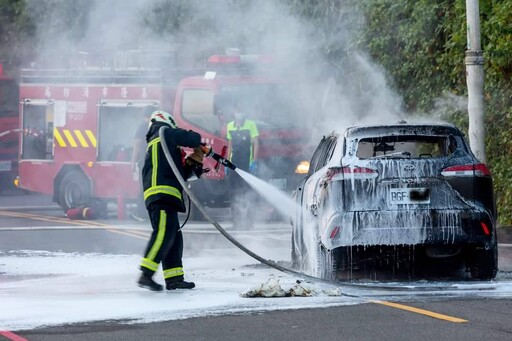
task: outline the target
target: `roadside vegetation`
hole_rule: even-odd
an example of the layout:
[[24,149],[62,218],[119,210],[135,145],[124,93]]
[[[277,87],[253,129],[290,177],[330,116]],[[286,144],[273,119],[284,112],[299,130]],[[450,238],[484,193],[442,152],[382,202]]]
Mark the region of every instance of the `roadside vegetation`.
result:
[[[468,123],[465,99],[467,95],[464,59],[466,35],[465,1],[455,0],[341,0],[319,1],[295,0],[273,0],[290,13],[311,24],[318,44],[311,48],[326,57],[333,66],[343,63],[346,55],[355,50],[365,51],[385,70],[388,82],[403,98],[406,112],[431,115],[453,122],[467,132]],[[480,0],[482,44],[485,58],[485,93],[487,161],[494,177],[500,224],[512,224],[512,159],[512,0]],[[0,0],[0,59],[6,70],[15,73],[17,68],[30,62],[37,55],[43,41],[50,35],[57,50],[61,41],[78,41],[86,39],[87,13],[100,0]],[[146,34],[173,35],[183,32],[195,32],[198,36],[217,31],[214,14],[198,16],[192,9],[192,5],[214,6],[212,2],[199,2],[195,0],[159,0],[148,2],[152,6],[138,18],[146,29]],[[204,54],[226,47],[243,40],[243,32],[232,32],[224,41],[212,39],[209,46],[201,46]],[[250,5],[250,0],[226,0],[229,6],[242,11]],[[340,39],[349,25],[356,32],[348,39]],[[56,16],[66,20],[55,21]]]

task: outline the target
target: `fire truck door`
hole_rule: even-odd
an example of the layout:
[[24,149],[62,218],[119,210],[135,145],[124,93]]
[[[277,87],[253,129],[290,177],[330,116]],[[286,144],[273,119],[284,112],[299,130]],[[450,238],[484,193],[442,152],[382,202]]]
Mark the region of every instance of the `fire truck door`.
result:
[[142,124],[148,124],[144,119],[143,109],[148,106],[152,106],[156,109],[158,106],[158,102],[140,102],[128,104],[128,102],[115,102],[104,102],[99,105],[99,118],[98,161],[123,162],[130,162],[136,132],[138,127]]
[[52,160],[54,153],[53,133],[54,123],[54,101],[48,101],[26,100],[23,102],[22,121],[23,126],[22,145],[22,159]]

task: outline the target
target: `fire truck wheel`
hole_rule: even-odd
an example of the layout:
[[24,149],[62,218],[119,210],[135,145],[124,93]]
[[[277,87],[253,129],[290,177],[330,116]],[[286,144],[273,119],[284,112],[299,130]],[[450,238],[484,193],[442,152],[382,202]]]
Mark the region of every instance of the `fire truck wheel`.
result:
[[71,208],[81,207],[85,207],[89,205],[91,201],[91,194],[89,181],[81,172],[75,171],[70,171],[64,175],[59,187],[59,203],[65,212],[66,211]]

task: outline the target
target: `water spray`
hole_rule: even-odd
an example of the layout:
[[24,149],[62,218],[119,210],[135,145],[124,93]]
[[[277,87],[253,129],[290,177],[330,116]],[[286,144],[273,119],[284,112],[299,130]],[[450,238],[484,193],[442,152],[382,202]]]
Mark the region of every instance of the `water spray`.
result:
[[291,207],[285,203],[290,201],[288,197],[266,182],[239,168],[222,156],[214,152],[212,147],[201,145],[201,149],[207,157],[210,157],[217,161],[218,165],[221,164],[233,170],[257,192],[271,204],[284,216],[290,215]]

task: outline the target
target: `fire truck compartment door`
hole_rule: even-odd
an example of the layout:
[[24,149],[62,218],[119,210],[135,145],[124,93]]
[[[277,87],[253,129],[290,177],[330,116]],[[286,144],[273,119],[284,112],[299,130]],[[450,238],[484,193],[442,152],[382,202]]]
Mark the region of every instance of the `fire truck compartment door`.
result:
[[53,134],[55,113],[53,100],[29,99],[23,100],[23,108],[22,123],[23,127],[22,144],[22,159],[49,160],[53,159]]
[[101,101],[98,105],[98,162],[130,162],[133,149],[133,145],[138,127],[141,125],[147,125],[147,120],[144,119],[143,113],[143,109],[148,106],[158,107],[158,101],[127,101],[114,100],[110,101]]

